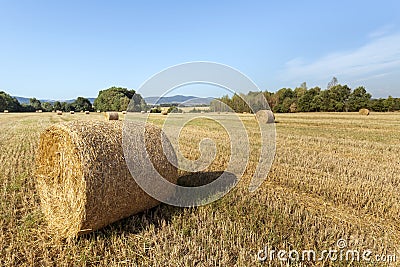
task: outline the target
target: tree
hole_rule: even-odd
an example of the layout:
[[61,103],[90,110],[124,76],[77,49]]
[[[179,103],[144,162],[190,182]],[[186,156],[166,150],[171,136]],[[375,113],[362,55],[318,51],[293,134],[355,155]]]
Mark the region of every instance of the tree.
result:
[[42,107],[44,111],[49,112],[50,112],[54,109],[53,108],[52,104],[48,102],[44,102],[43,104],[42,102]]
[[16,98],[12,97],[8,94],[6,92],[0,91],[0,112],[4,112],[2,111],[7,110],[14,112],[18,111],[22,111],[23,109],[21,105]]
[[69,111],[73,110],[73,107],[70,103],[64,102],[61,103],[61,108],[60,110],[65,112],[69,112]]
[[315,98],[321,91],[322,90],[318,87],[314,87],[306,91],[303,96],[300,97],[298,101],[298,110],[301,112],[307,112],[318,111],[320,107],[317,107],[317,103],[313,103],[315,102]]
[[388,98],[384,100],[384,107],[385,111],[391,112],[395,110],[395,101],[393,97],[391,96],[388,97]]
[[71,109],[78,112],[83,111],[93,111],[92,104],[89,100],[89,99],[83,97],[79,97],[72,103],[71,104]]
[[278,90],[276,94],[276,98],[277,103],[274,105],[273,110],[274,112],[278,112],[285,113],[290,111],[290,105],[294,102],[296,101],[295,95],[294,91],[290,88],[283,88],[279,90]]
[[57,102],[54,102],[53,109],[54,111],[61,110],[61,103],[59,101],[55,101]]
[[42,108],[41,102],[35,98],[30,98],[29,101],[31,106],[36,110],[41,110]]
[[135,112],[146,111],[147,109],[147,105],[145,101],[140,94],[137,94],[135,93],[130,101],[128,102],[127,103],[128,99],[126,98],[125,97],[122,101],[122,106],[127,106],[127,110],[131,112]]
[[360,86],[355,89],[354,90],[350,95],[349,97],[348,104],[349,111],[358,111],[363,108],[368,108],[370,103],[371,98],[371,94],[367,93],[366,89],[364,87]]
[[171,106],[167,111],[167,113],[182,113],[183,111],[184,110],[177,108],[179,107],[173,106]]
[[[128,105],[135,94],[135,90],[129,90],[126,88],[116,87],[112,87],[105,90],[101,90],[98,95],[98,96],[94,102],[94,105],[97,110],[104,111],[123,111],[128,109]],[[139,111],[142,107],[146,108],[146,104],[140,95],[137,95],[134,100],[131,107],[129,105],[129,111]]]
[[381,112],[385,111],[385,99],[381,98],[379,99],[372,99],[370,103],[370,109],[372,109],[372,110],[377,112]]
[[333,77],[331,81],[328,83],[327,88],[327,89],[331,89],[333,87],[338,85],[338,79],[335,77]]
[[339,84],[327,90],[329,94],[329,96],[331,100],[331,104],[333,105],[333,109],[332,111],[340,112],[344,111],[348,111],[348,100],[351,93],[351,89],[346,85],[343,86]]

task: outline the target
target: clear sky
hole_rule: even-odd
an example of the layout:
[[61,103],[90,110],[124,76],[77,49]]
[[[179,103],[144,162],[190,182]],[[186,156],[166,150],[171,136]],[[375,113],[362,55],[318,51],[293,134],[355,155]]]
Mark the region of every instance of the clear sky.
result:
[[[20,1],[0,1],[0,89],[13,95],[46,99],[70,99],[78,96],[95,97],[99,90],[115,85],[136,89],[149,77],[170,66],[189,61],[211,61],[229,65],[241,71],[248,76],[263,90],[275,91],[283,87],[296,87],[305,81],[309,87],[317,85],[324,88],[333,76],[337,77],[340,83],[355,87],[363,84],[374,97],[400,96],[400,1],[182,1]],[[140,92],[145,96],[156,96],[163,92]],[[213,93],[209,90],[203,90],[203,96]]]

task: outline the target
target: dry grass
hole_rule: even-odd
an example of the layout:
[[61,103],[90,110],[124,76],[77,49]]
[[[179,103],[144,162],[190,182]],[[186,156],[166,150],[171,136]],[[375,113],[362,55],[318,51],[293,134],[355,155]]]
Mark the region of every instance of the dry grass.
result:
[[[240,115],[249,131],[252,148],[251,161],[240,184],[224,198],[207,206],[195,208],[178,208],[162,205],[140,214],[115,223],[103,229],[69,242],[54,241],[48,232],[40,209],[38,196],[33,176],[33,163],[40,132],[53,123],[71,120],[104,120],[101,114],[58,116],[54,114],[10,114],[0,116],[1,133],[0,138],[1,159],[0,172],[0,265],[8,266],[33,265],[89,266],[93,265],[110,266],[252,266],[257,265],[256,253],[266,245],[279,249],[315,249],[319,251],[335,247],[335,242],[340,238],[347,239],[352,249],[371,249],[375,253],[387,253],[400,255],[400,156],[400,113],[372,114],[367,118],[356,113],[346,114],[325,113],[317,114],[277,114],[277,157],[267,181],[255,192],[250,194],[247,189],[250,178],[255,169],[259,143],[255,117],[248,115]],[[223,131],[217,124],[204,120],[195,121],[182,131],[180,145],[185,156],[195,160],[199,155],[195,142],[205,136],[216,138],[218,155],[209,170],[210,173],[226,166],[230,151]],[[162,123],[168,116],[150,115],[154,123]],[[348,266],[348,262],[336,263],[331,266]],[[316,264],[330,266],[329,262],[321,263]]]

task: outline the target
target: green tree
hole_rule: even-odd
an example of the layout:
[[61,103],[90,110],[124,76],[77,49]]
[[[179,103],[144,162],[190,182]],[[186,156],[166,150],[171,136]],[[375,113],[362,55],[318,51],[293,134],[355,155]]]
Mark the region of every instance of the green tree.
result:
[[2,112],[5,110],[7,110],[15,112],[19,111],[23,111],[23,108],[16,98],[11,97],[10,95],[5,92],[1,91],[0,92],[0,112]]
[[294,92],[291,88],[282,88],[276,92],[276,103],[273,108],[274,113],[275,112],[282,113],[286,113],[290,111],[290,107],[295,101],[296,103],[296,96]]
[[[128,106],[131,100],[135,94],[135,90],[128,90],[127,88],[117,87],[112,87],[105,90],[101,90],[98,95],[98,96],[94,102],[95,109],[102,111],[121,111],[128,110]],[[129,111],[140,111],[142,107],[145,108],[146,104],[140,95],[137,95],[134,100],[131,106],[129,106]]]
[[50,112],[54,109],[53,108],[52,104],[48,102],[44,102],[43,104],[42,102],[42,107],[44,111],[49,112]]
[[89,99],[83,97],[79,97],[72,103],[71,104],[71,109],[78,112],[83,111],[93,111],[92,105]]
[[321,92],[321,89],[319,87],[315,87],[308,90],[299,98],[298,103],[298,111],[303,112],[308,112],[317,111],[321,108],[316,106],[318,104],[313,102],[317,99],[314,98]]
[[122,107],[127,106],[127,110],[131,112],[134,112],[147,111],[147,105],[145,101],[140,94],[135,93],[132,98],[129,102],[127,98],[123,98],[121,101],[122,101]]
[[30,98],[29,101],[31,106],[36,110],[41,110],[42,108],[41,102],[35,98]]
[[61,110],[62,106],[61,108],[61,103],[59,101],[55,101],[57,102],[54,102],[53,109],[54,111]]
[[386,111],[390,112],[395,111],[395,99],[391,96],[388,97],[388,98],[384,100],[384,107],[385,111]]
[[68,112],[72,110],[73,110],[73,108],[72,104],[66,102],[62,102],[61,104],[61,108],[60,110],[64,112]]
[[381,98],[379,99],[372,99],[370,102],[370,109],[377,112],[384,112],[385,110],[385,99]]
[[360,86],[355,89],[354,90],[350,95],[348,101],[348,107],[349,111],[358,111],[363,108],[368,108],[370,103],[371,98],[371,94],[367,93],[366,89],[364,87]]
[[168,108],[167,113],[182,113],[183,111],[184,110],[177,108],[179,107],[173,106],[172,106]]
[[346,85],[342,85],[338,84],[328,90],[329,94],[334,106],[334,110],[333,111],[339,112],[348,111],[348,101],[351,93],[351,89]]

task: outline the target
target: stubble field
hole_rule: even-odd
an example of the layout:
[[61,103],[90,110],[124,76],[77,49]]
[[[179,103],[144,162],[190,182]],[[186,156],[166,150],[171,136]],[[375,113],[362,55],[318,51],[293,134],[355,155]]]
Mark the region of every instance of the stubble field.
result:
[[[367,117],[353,113],[277,114],[277,154],[269,176],[259,189],[253,193],[247,192],[248,185],[257,165],[259,149],[258,133],[255,118],[250,115],[240,115],[250,136],[251,150],[250,162],[238,186],[222,199],[209,205],[193,208],[178,208],[163,204],[142,214],[132,216],[93,233],[68,241],[55,240],[46,229],[46,222],[40,210],[40,201],[37,194],[33,175],[35,152],[41,131],[53,123],[72,120],[104,120],[102,114],[64,114],[58,117],[55,113],[17,114],[0,114],[0,266],[7,266],[178,266],[254,266],[258,264],[276,266],[279,262],[257,262],[257,252],[266,247],[276,250],[314,250],[318,252],[337,248],[337,240],[344,239],[349,249],[362,251],[368,249],[375,255],[397,255],[396,261],[400,263],[400,113],[374,113]],[[206,171],[214,172],[223,171],[229,159],[229,141],[223,128],[208,120],[198,120],[188,125],[181,133],[180,146],[184,155],[191,159],[199,158],[198,141],[206,137],[214,139],[220,152],[212,164]],[[354,265],[383,266],[379,263],[317,260],[313,262],[305,262],[309,266],[341,266]],[[162,123],[166,116],[152,115],[151,119],[157,124]]]

